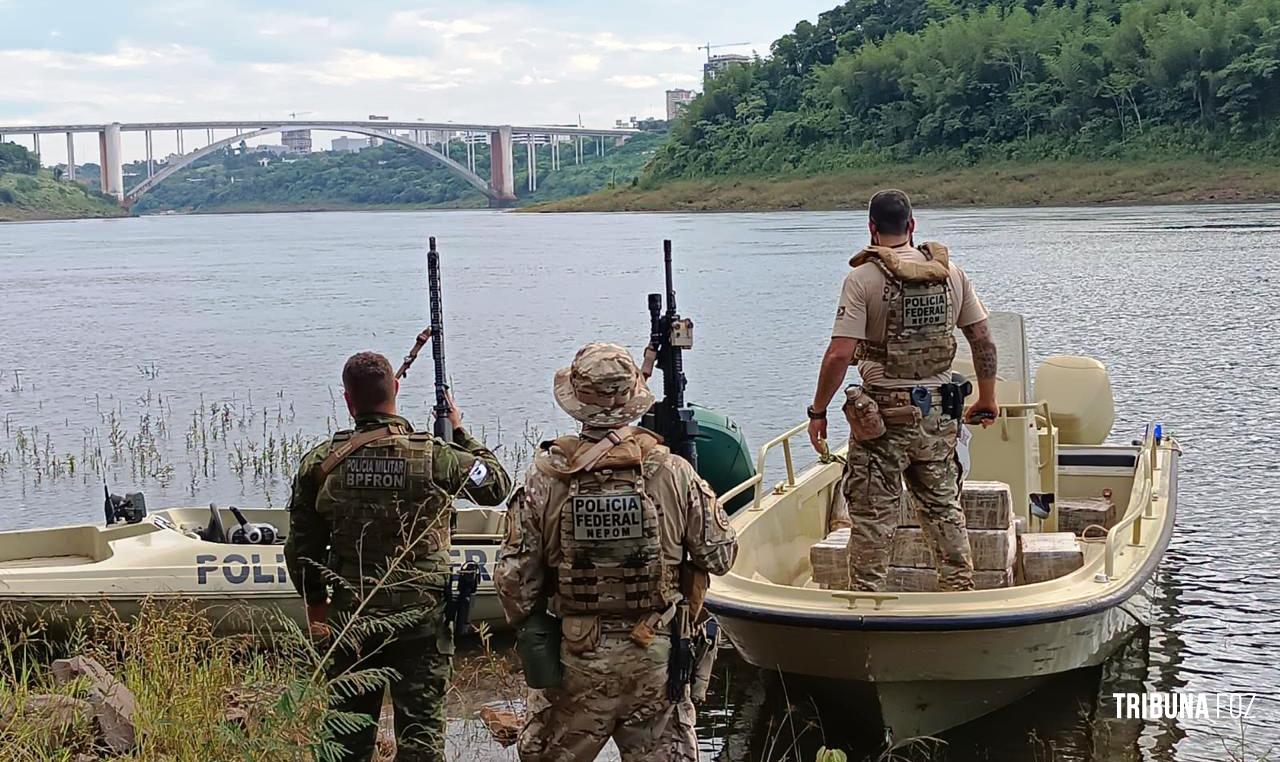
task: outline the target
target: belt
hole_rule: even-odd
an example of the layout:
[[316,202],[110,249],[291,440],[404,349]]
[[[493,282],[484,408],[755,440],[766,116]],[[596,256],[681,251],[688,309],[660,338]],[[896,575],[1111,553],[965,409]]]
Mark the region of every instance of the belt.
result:
[[[913,404],[911,398],[911,388],[890,388],[869,386],[864,388],[867,394],[879,405],[883,407],[905,407]],[[940,407],[942,400],[940,387],[933,387],[925,387],[929,390],[931,405]]]

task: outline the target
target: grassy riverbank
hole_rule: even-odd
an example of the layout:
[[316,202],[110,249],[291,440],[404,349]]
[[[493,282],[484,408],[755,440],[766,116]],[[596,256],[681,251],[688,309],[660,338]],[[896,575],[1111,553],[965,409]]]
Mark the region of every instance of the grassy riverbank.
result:
[[993,163],[967,167],[915,164],[802,176],[720,177],[702,180],[653,181],[530,207],[528,211],[724,211],[831,210],[862,208],[875,190],[890,186],[905,188],[921,206],[944,207],[982,206],[1009,207],[1103,204],[1119,205],[1280,201],[1280,166],[1191,160],[1172,162],[1071,161],[1028,163]]
[[127,216],[128,212],[120,207],[110,198],[90,191],[78,183],[55,180],[51,173],[42,170],[37,174],[0,173],[0,222],[17,221],[119,217]]
[[[326,658],[325,648],[292,626],[276,630],[270,645],[252,636],[216,636],[209,620],[197,612],[192,602],[146,602],[137,618],[123,618],[103,607],[65,633],[52,634],[47,622],[27,623],[14,611],[0,609],[0,745],[6,761],[28,762],[204,760],[210,762],[249,760],[337,760],[333,731],[356,720],[328,708],[331,696],[382,689],[390,676],[371,669],[328,680],[318,665]],[[523,684],[512,657],[491,647],[487,630],[458,656],[448,701],[450,717],[474,718],[482,703],[509,708],[522,693]],[[110,751],[91,717],[64,708],[92,697],[92,682],[81,678],[62,683],[50,667],[51,659],[81,656],[95,660],[124,685],[135,700],[130,720],[137,743],[131,752]],[[462,759],[495,749],[486,732],[472,726],[450,732],[449,745]],[[384,716],[375,761],[388,762],[395,755],[389,716]],[[56,703],[63,711],[48,710]]]

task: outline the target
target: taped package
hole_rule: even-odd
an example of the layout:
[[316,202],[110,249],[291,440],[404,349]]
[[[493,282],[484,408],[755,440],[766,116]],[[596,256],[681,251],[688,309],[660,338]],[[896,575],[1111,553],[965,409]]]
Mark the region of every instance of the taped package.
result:
[[[991,481],[969,481],[964,484],[960,495],[961,506],[966,518],[966,524],[969,529],[1005,529],[1013,522],[1014,516],[1010,488],[1006,483]],[[917,501],[904,486],[898,525],[908,527],[920,527]]]
[[1031,584],[1058,578],[1074,572],[1082,567],[1084,562],[1083,551],[1076,536],[1070,532],[1056,532],[1052,533],[1026,533],[1019,537],[1018,571],[1017,576],[1018,584]]
[[961,503],[968,529],[1007,529],[1013,520],[1012,502],[1010,488],[1006,483],[993,481],[969,481],[964,484],[961,494]]
[[[973,529],[968,531],[971,553],[975,570],[1008,571],[1013,567],[1017,552],[1017,537],[1013,524],[1003,529]],[[899,527],[894,533],[890,565],[901,567],[934,568],[934,559],[924,532],[921,528],[909,527]]]
[[1072,532],[1079,536],[1089,525],[1099,525],[1106,529],[1112,528],[1117,520],[1117,509],[1108,489],[1100,498],[1071,498],[1059,499],[1056,504],[1058,515],[1058,530],[1065,532]]
[[850,529],[842,528],[835,530],[811,547],[810,556],[814,582],[824,589],[841,590],[850,590],[849,572],[847,560]]
[[[932,568],[906,567],[890,566],[886,581],[886,590],[890,592],[936,592],[940,589],[936,571]],[[974,570],[973,575],[975,589],[984,590],[1010,587],[1013,583],[1013,575],[1011,570]]]

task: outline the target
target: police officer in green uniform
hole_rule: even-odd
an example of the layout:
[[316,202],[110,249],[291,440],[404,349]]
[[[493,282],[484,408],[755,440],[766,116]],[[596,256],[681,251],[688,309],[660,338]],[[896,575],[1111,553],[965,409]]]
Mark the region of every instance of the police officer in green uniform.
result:
[[[408,420],[396,414],[397,381],[386,357],[363,351],[347,360],[342,373],[344,396],[356,428],[338,433],[303,457],[289,500],[290,526],[285,551],[290,577],[305,601],[312,633],[321,639],[341,636],[348,616],[365,602],[359,614],[372,620],[394,616],[398,631],[361,638],[349,628],[327,666],[330,678],[352,671],[386,666],[401,675],[391,686],[399,761],[444,760],[445,696],[452,670],[453,631],[445,615],[445,592],[450,573],[450,519],[453,499],[460,495],[482,505],[499,505],[511,489],[511,479],[492,452],[463,429],[461,412],[452,407],[453,443],[414,431]],[[373,727],[339,739],[351,760],[368,760],[373,752],[377,729]],[[336,709],[379,717],[383,691],[374,691],[340,702]],[[326,567],[343,580],[343,584],[329,584],[319,566]]]

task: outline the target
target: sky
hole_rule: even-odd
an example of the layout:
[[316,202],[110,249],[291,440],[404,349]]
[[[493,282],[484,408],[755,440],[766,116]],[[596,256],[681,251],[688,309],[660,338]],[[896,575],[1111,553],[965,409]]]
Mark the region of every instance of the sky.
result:
[[[220,119],[330,118],[361,119],[374,113],[395,119],[492,123],[575,123],[610,128],[618,118],[664,116],[666,88],[700,88],[704,43],[750,43],[717,51],[767,55],[770,43],[804,18],[812,20],[840,0],[596,0],[525,0],[454,2],[239,0],[0,1],[0,125]],[[40,140],[46,165],[65,160],[65,138],[48,134]],[[96,135],[76,138],[77,162],[97,161]],[[155,135],[155,155],[163,156],[176,148],[176,135]],[[126,135],[125,158],[142,158],[142,136]],[[30,137],[5,137],[30,146]]]

